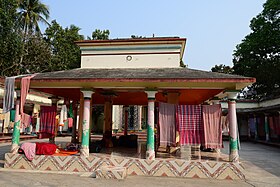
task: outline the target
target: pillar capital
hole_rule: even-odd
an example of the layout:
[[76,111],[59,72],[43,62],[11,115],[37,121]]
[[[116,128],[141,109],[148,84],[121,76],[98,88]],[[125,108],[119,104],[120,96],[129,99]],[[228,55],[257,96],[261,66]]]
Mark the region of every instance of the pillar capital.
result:
[[83,94],[84,98],[91,98],[91,97],[94,92],[91,90],[81,90],[81,91]]
[[156,96],[157,91],[145,91],[145,92],[147,95],[148,99],[155,99],[155,94]]
[[237,94],[240,92],[236,90],[233,90],[229,91],[231,90],[224,92],[226,93],[229,100],[236,100],[237,98]]

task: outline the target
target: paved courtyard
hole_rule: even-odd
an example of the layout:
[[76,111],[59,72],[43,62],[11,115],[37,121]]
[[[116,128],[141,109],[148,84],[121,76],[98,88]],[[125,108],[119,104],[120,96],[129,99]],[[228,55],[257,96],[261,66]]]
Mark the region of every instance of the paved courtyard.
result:
[[[122,181],[112,180],[105,180],[97,179],[79,174],[67,173],[69,174],[62,174],[58,172],[40,172],[5,169],[3,168],[4,158],[4,154],[10,150],[10,143],[0,143],[0,187],[28,186],[80,186],[84,185],[91,186],[116,186],[114,187],[123,186],[168,186],[213,186],[217,187],[221,186],[225,186],[229,187],[234,186],[242,187],[249,186],[280,186],[280,164],[279,160],[280,156],[280,149],[260,144],[256,144],[249,142],[243,142],[240,152],[241,160],[244,164],[246,171],[247,181],[235,180],[236,181],[227,180],[194,179],[173,178],[153,177],[144,177],[137,176],[133,177],[129,176],[126,180]],[[57,142],[63,143],[70,141],[70,137],[57,138]],[[228,145],[225,141],[225,147],[222,151],[226,154],[228,151]],[[35,140],[37,141],[45,141],[47,140]],[[34,140],[27,140],[30,141],[36,141]]]

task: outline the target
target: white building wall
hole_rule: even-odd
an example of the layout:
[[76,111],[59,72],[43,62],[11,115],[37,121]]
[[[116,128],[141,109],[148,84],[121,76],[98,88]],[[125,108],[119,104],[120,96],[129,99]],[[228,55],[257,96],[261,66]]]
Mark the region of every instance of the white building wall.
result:
[[86,56],[82,56],[81,59],[81,68],[176,68],[180,66],[180,55],[178,54],[145,54],[141,55],[108,55]]

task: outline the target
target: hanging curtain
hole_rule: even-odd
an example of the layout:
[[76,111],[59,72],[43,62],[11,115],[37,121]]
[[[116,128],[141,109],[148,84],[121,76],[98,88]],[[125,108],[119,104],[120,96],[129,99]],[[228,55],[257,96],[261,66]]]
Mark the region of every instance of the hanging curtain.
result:
[[201,139],[203,135],[202,126],[202,117],[201,112],[202,114],[201,106],[199,105],[180,105],[178,106],[177,107],[177,123],[180,136],[180,145],[196,145],[201,144]]
[[160,143],[161,146],[176,146],[176,105],[172,104],[163,103],[159,103],[159,119]]
[[34,77],[36,75],[32,75],[30,76],[24,77],[21,79],[21,83],[20,98],[21,105],[20,106],[20,114],[22,115],[24,111],[24,107],[27,95],[29,91],[30,81],[30,79]]
[[30,126],[31,120],[30,115],[23,113],[21,116],[21,128],[26,128]]
[[53,137],[55,135],[55,131],[56,115],[56,106],[41,106],[40,117],[40,130],[41,138]]
[[203,143],[202,145],[206,148],[223,148],[222,139],[222,128],[221,117],[222,113],[221,106],[220,104],[216,104],[214,105],[203,105],[202,108],[203,129],[204,133]]
[[7,113],[8,112],[13,108],[14,108],[14,92],[15,78],[17,77],[6,77],[5,80],[4,94],[5,93],[3,100],[3,113]]

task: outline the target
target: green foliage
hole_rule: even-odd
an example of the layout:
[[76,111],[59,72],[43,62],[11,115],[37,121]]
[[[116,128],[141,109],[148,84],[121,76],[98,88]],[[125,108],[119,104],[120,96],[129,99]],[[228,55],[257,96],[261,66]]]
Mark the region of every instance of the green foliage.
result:
[[[49,16],[49,12],[48,7],[44,4],[39,1],[41,0],[19,0],[18,9],[18,22],[21,28],[21,32],[23,35],[23,43],[21,51],[21,54],[18,65],[19,66],[19,70],[18,74],[28,73],[33,71],[30,67],[31,63],[30,62],[31,57],[30,54],[37,55],[39,55],[32,58],[36,59],[40,59],[42,61],[35,64],[39,64],[43,62],[48,59],[41,59],[44,55],[42,54],[29,52],[29,50],[33,50],[33,48],[39,49],[44,48],[44,44],[43,44],[41,39],[36,38],[37,36],[35,35],[41,35],[41,32],[39,26],[39,22],[45,23],[48,24],[47,20]],[[29,57],[29,59],[24,59],[24,57]],[[30,45],[35,45],[31,47],[30,46]],[[48,52],[47,50],[46,55]],[[32,59],[31,62],[33,61]]]
[[51,46],[52,57],[48,71],[54,71],[71,69],[80,67],[80,51],[79,47],[73,42],[80,40],[82,40],[85,38],[77,32],[81,29],[73,25],[64,29],[55,21],[52,21],[51,25],[46,29],[45,34],[47,43]]
[[16,74],[17,67],[20,54],[22,46],[22,42],[21,35],[19,35],[19,30],[17,22],[17,12],[16,14],[17,6],[17,1],[15,0],[0,0],[0,63],[1,75],[4,76],[11,76]]
[[95,31],[93,31],[92,36],[92,40],[108,40],[109,38],[110,32],[109,30],[105,30],[95,29]]
[[23,60],[22,65],[24,68],[21,69],[20,74],[35,73],[48,71],[49,70],[49,66],[51,66],[50,61],[51,63],[51,52],[49,44],[40,36],[32,34],[30,34],[26,37],[29,38],[24,42],[26,43],[26,47]]
[[212,72],[216,72],[220,73],[231,74],[233,73],[233,69],[229,66],[223,65],[225,64],[219,64],[221,65],[216,65],[213,67],[211,69]]
[[254,77],[258,80],[253,86],[253,87],[257,92],[258,99],[259,98],[270,95],[271,94],[280,87],[280,78],[279,74],[280,70],[280,5],[279,0],[267,0],[263,7],[265,7],[261,13],[251,20],[250,27],[252,32],[245,37],[239,45],[238,44],[234,53],[234,57],[233,61],[234,65],[233,69],[235,74]]
[[19,9],[18,15],[19,23],[21,27],[24,32],[24,34],[29,33],[33,33],[34,31],[37,33],[41,33],[39,26],[39,22],[45,23],[48,24],[47,20],[49,17],[49,11],[48,7],[44,4],[39,1],[41,0],[19,0],[18,11]]

